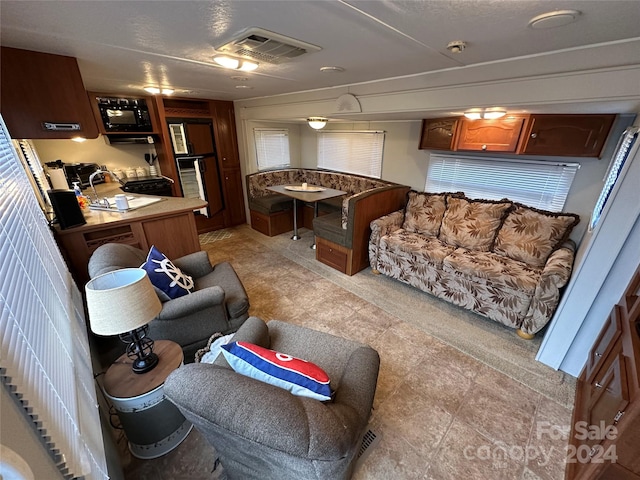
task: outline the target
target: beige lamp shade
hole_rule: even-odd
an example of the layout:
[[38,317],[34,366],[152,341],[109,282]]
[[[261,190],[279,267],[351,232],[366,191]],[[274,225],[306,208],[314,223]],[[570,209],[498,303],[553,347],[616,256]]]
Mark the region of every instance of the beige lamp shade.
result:
[[161,312],[162,305],[145,271],[138,268],[129,268],[112,271],[94,278],[86,284],[85,289],[91,330],[96,334],[105,336],[116,335],[134,330],[147,324]]

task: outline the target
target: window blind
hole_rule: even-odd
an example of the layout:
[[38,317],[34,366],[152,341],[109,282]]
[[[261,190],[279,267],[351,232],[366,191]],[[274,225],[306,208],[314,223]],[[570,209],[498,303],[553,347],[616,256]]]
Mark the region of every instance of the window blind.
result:
[[557,212],[562,211],[565,201],[579,165],[575,163],[567,164],[541,161],[453,156],[432,154],[430,157],[425,192],[464,192],[468,197],[498,200],[505,198],[525,204],[532,207]]
[[274,168],[290,167],[289,137],[287,129],[260,129],[256,128],[254,131],[254,139],[256,147],[256,154],[258,170],[262,170]]
[[107,470],[81,296],[57,247],[24,169],[18,159],[4,124],[0,116],[0,259],[0,307],[0,349],[0,375],[7,390],[18,399],[64,478],[108,479]]
[[630,151],[638,136],[639,127],[629,127],[623,133],[610,164],[608,171],[604,179],[604,185],[592,213],[589,228],[592,229],[596,226],[599,220],[608,199],[619,176],[624,166]]
[[376,131],[322,131],[318,134],[318,167],[333,170],[377,178],[381,178],[384,141],[384,132]]

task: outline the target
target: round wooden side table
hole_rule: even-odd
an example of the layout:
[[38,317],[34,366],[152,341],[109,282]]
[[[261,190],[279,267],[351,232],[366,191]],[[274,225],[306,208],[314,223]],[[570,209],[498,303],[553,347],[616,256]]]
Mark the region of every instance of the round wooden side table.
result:
[[186,437],[193,427],[170,401],[165,398],[163,391],[163,385],[169,374],[183,364],[183,355],[181,347],[175,341],[159,340],[154,343],[154,352],[159,356],[159,361],[155,368],[143,374],[137,374],[132,371],[132,361],[124,353],[107,370],[103,382],[106,395],[114,406],[127,437],[130,451],[136,458],[147,459],[157,458],[169,452],[178,446]]

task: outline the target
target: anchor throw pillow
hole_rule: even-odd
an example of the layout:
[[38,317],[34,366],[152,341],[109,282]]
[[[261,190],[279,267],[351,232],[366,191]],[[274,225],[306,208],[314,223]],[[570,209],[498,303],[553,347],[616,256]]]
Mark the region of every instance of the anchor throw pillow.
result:
[[233,370],[240,374],[262,381],[289,391],[295,395],[308,397],[322,401],[331,400],[330,380],[325,371],[313,363],[249,343],[240,341],[227,344],[221,346],[223,355]]
[[194,284],[193,278],[185,274],[177,267],[161,252],[153,245],[148,254],[146,261],[139,267],[146,271],[154,287],[164,293],[168,298],[160,300],[174,299],[189,294],[193,290]]

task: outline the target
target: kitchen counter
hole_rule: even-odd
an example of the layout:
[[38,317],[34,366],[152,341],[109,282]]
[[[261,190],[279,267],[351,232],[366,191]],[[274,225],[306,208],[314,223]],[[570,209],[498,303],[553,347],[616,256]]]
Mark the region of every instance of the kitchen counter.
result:
[[[175,258],[201,250],[193,211],[205,207],[208,203],[199,199],[176,197],[158,197],[164,200],[127,212],[105,211],[82,209],[87,224],[62,230],[58,226],[54,227],[54,234],[76,282],[81,289],[89,279],[87,268],[90,256],[100,245],[111,242],[128,244],[147,251],[153,244],[169,258]],[[96,191],[99,197],[110,197],[123,192],[115,182],[96,185]],[[88,196],[93,196],[93,191],[89,188],[82,192]],[[128,196],[145,197],[145,195],[127,193]]]

